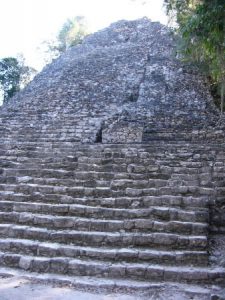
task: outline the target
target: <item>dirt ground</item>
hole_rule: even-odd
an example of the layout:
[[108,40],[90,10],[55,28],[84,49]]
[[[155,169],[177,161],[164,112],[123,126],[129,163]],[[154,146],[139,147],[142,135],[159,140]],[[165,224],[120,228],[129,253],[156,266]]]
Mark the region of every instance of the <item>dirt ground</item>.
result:
[[14,278],[0,278],[0,300],[75,300],[115,300],[133,300],[139,298],[127,295],[98,294],[91,293],[78,291],[68,287],[58,287],[50,285],[38,284],[32,283],[24,279]]
[[[78,291],[73,288],[67,287],[63,287],[55,286],[48,284],[43,284],[33,283],[27,280],[16,277],[9,277],[5,278],[0,278],[0,300],[200,300],[199,296],[189,295],[181,291],[175,289],[170,291],[166,290],[160,291],[151,293],[153,294],[132,295],[105,293],[95,293]],[[212,298],[209,296],[201,296],[201,300],[209,300]]]

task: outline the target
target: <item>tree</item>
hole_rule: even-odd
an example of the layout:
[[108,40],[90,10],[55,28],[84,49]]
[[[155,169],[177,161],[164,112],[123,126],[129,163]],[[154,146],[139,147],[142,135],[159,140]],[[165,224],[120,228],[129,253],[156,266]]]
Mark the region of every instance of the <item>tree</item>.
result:
[[77,45],[81,43],[83,39],[88,33],[87,25],[84,17],[80,16],[77,16],[72,19],[67,19],[67,20],[63,25],[61,29],[58,34],[59,47],[59,51],[62,52],[66,51],[69,47]]
[[18,54],[17,57],[18,62],[20,67],[20,90],[24,88],[34,77],[38,72],[37,70],[32,67],[26,65],[24,56],[22,54]]
[[19,92],[20,72],[20,67],[18,62],[16,58],[12,57],[6,57],[8,58],[3,58],[0,62],[0,81],[3,92],[3,96],[4,102],[7,102],[18,90]]
[[221,100],[220,102],[221,114],[223,113],[224,105],[225,81],[225,4],[224,0],[164,0],[167,9],[167,13],[175,19],[178,25],[178,32],[182,38],[180,45],[180,51],[183,55],[183,58],[190,60],[199,64],[205,72],[205,74],[210,76],[213,82],[219,89]]
[[8,57],[1,59],[0,60],[0,83],[1,89],[3,96],[3,101],[5,102],[9,101],[10,98],[23,87],[33,78],[36,73],[36,70],[27,66],[25,66],[24,61],[24,60],[21,56],[18,58],[12,57]]
[[52,59],[56,58],[61,54],[71,47],[79,44],[82,43],[83,39],[89,32],[86,20],[83,16],[76,16],[75,18],[69,19],[66,20],[59,31],[55,39],[44,41],[42,44],[42,49],[44,48],[43,52],[45,53],[45,59],[46,63],[48,63],[52,61]]

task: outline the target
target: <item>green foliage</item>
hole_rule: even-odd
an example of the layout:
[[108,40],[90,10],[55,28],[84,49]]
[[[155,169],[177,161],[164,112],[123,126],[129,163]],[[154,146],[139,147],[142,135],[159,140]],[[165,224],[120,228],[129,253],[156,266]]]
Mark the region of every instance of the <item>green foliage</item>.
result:
[[4,102],[8,101],[8,99],[14,95],[19,89],[20,75],[20,67],[18,62],[16,58],[11,57],[7,57],[0,60],[0,81],[3,92]]
[[82,16],[77,16],[71,19],[67,19],[59,31],[55,39],[53,40],[44,41],[42,47],[43,45],[42,50],[44,53],[46,63],[48,63],[52,61],[52,59],[56,58],[70,47],[80,44],[85,36],[89,33],[85,18]]
[[3,93],[3,101],[5,102],[9,101],[10,98],[23,87],[31,80],[36,72],[35,70],[29,67],[24,65],[24,60],[22,57],[18,58],[10,57],[5,57],[7,58],[0,59],[0,87]]
[[59,48],[60,51],[63,52],[70,47],[81,43],[84,37],[84,36],[88,34],[88,31],[86,23],[85,18],[81,16],[77,16],[72,19],[67,19],[67,20],[63,25],[61,29],[58,34]]
[[225,83],[225,4],[224,0],[164,0],[167,8],[167,13],[171,16],[176,19],[178,26],[178,33],[181,34],[182,40],[180,44],[180,51],[182,54],[184,59],[190,60],[199,64],[207,75],[211,77],[213,84],[219,88],[221,99],[221,112],[223,112]]

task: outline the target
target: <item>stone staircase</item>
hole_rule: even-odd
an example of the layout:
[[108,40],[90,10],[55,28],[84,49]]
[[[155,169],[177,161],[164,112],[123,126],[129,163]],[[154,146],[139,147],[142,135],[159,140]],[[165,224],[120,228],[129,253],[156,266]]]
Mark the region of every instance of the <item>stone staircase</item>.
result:
[[37,273],[46,274],[51,280],[63,274],[68,282],[85,280],[85,285],[96,286],[96,279],[110,287],[123,287],[125,283],[132,288],[149,288],[153,285],[174,284],[183,284],[205,286],[225,284],[225,268],[209,265],[208,240],[210,229],[210,205],[218,193],[224,193],[224,188],[215,189],[218,172],[224,172],[224,157],[221,153],[221,146],[178,143],[166,144],[162,142],[152,142],[152,144],[114,145],[95,144],[85,145],[66,142],[43,143],[27,142],[14,144],[12,142],[1,145],[0,158],[0,264],[3,268],[0,272],[9,273],[16,269],[25,270],[29,276],[38,277]]
[[22,91],[0,109],[0,275],[19,275],[30,278],[67,284],[80,288],[105,288],[113,290],[138,291],[159,289],[179,286],[192,292],[196,299],[205,299],[225,286],[225,262],[223,258],[223,247],[213,250],[212,240],[224,238],[225,228],[225,164],[224,123],[218,124],[219,113],[214,104],[206,83],[196,70],[174,58],[176,43],[168,27],[144,19],[133,21],[121,21],[86,38],[82,44],[72,48],[49,65]]
[[[82,111],[71,110],[70,112],[64,112],[63,116],[59,116],[52,111],[46,112],[41,108],[38,114],[31,108],[25,110],[23,106],[21,110],[10,108],[5,112],[0,111],[0,139],[4,144],[13,140],[21,143],[30,141],[33,142],[47,143],[56,141],[69,142],[80,142],[80,141],[92,143],[96,142],[96,137],[101,126],[101,122],[105,117],[104,113],[97,113],[90,117],[85,109]],[[79,119],[73,116],[79,114]]]

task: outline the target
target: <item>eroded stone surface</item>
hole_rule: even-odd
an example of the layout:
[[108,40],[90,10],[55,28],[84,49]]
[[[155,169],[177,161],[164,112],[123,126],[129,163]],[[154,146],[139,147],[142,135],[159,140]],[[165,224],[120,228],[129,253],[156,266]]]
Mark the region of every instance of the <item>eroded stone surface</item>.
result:
[[[35,277],[70,284],[76,287],[98,286],[112,289],[121,288],[139,290],[164,286],[168,283],[193,285],[208,286],[210,291],[219,290],[225,282],[225,271],[223,259],[223,243],[209,244],[209,233],[224,234],[224,181],[225,167],[224,130],[211,128],[217,117],[217,111],[202,79],[195,71],[182,64],[174,56],[174,38],[165,26],[143,19],[136,21],[122,21],[86,38],[83,44],[71,49],[50,65],[20,94],[0,110],[0,266],[12,270],[21,270]],[[191,296],[198,295],[195,288]]]
[[[101,142],[108,143],[129,143],[145,141],[157,138],[166,139],[170,138],[194,139],[194,135],[187,133],[195,130],[197,138],[204,138],[206,131],[202,129],[216,123],[218,113],[206,85],[200,75],[194,70],[178,61],[175,54],[175,39],[167,27],[155,22],[151,22],[147,19],[142,19],[135,21],[120,21],[107,28],[87,37],[81,45],[72,48],[37,75],[32,83],[27,87],[9,104],[2,108],[2,123],[6,123],[12,114],[15,120],[14,125],[17,121],[24,123],[23,128],[15,126],[11,132],[7,131],[7,138],[11,137],[19,139],[20,134],[27,130],[27,138],[42,140],[44,135],[49,142],[55,138],[62,141]],[[215,132],[210,137],[215,137]],[[223,135],[222,131],[217,135]]]

